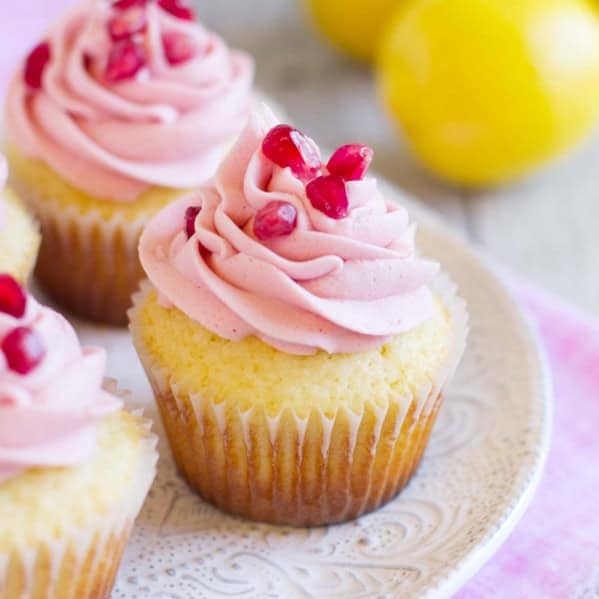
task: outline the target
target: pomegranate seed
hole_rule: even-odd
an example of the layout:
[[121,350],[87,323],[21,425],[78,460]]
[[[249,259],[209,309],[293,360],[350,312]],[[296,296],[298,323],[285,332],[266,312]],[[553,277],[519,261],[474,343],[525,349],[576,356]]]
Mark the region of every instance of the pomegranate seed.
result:
[[83,58],[83,65],[85,70],[88,71],[91,69],[94,60],[92,56],[88,53],[84,53]]
[[113,41],[119,41],[130,37],[138,33],[145,31],[147,24],[146,13],[144,7],[135,7],[129,10],[121,12],[112,17],[108,22],[108,31]]
[[105,80],[110,83],[114,83],[134,77],[145,64],[145,53],[143,48],[130,39],[126,39],[116,43],[111,50],[108,57],[105,74]]
[[195,224],[196,218],[202,208],[198,206],[191,206],[186,209],[184,220],[185,220],[185,227],[188,239],[194,235],[195,231]]
[[279,201],[274,201],[269,203],[256,214],[253,227],[255,236],[262,241],[282,236],[289,235],[295,228],[297,224],[297,211],[294,205],[287,202]]
[[5,356],[8,365],[10,369],[20,374],[25,375],[32,371],[42,360],[46,352],[40,336],[35,331],[28,327],[17,327],[6,336],[2,342],[1,348]]
[[179,18],[185,20],[194,20],[195,17],[193,9],[189,5],[187,0],[158,0],[158,5],[166,11]]
[[307,185],[306,189],[307,195],[310,200],[313,207],[334,219],[340,219],[346,217],[349,212],[349,204],[344,180],[340,177],[336,175],[328,175],[318,177]]
[[375,152],[370,147],[359,144],[348,144],[337,149],[328,162],[327,167],[330,174],[339,176],[346,181],[351,181],[363,179],[372,161]]
[[10,275],[4,274],[0,276],[0,312],[8,314],[16,318],[21,318],[25,314],[27,299],[25,292],[19,283]]
[[162,41],[164,53],[169,64],[173,65],[177,65],[187,61],[195,56],[196,50],[196,45],[194,41],[190,36],[176,32],[171,32],[163,34]]
[[45,41],[37,45],[30,53],[27,58],[25,63],[24,76],[25,81],[32,89],[41,89],[43,74],[46,67],[51,58],[51,52],[49,43]]
[[112,3],[113,8],[120,10],[126,10],[135,6],[145,6],[147,0],[117,0]]
[[263,140],[262,149],[265,156],[282,168],[289,167],[297,177],[308,180],[318,175],[322,166],[320,157],[310,141],[298,130],[288,125],[282,124],[270,130]]

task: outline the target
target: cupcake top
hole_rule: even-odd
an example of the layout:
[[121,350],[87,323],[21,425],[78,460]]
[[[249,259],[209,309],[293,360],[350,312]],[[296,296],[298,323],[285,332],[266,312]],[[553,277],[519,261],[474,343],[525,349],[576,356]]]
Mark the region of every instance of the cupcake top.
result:
[[427,284],[438,272],[438,265],[415,256],[415,228],[403,207],[385,202],[374,179],[365,177],[373,151],[356,143],[339,148],[325,166],[314,142],[289,125],[278,125],[270,113],[252,116],[246,128],[209,185],[163,209],[147,226],[140,243],[140,259],[162,302],[174,306],[219,336],[237,342],[252,334],[279,350],[296,354],[310,354],[320,350],[332,353],[350,353],[375,349],[392,337],[415,327],[432,316],[434,300]]
[[105,366],[105,351],[95,348],[82,348],[73,329],[64,318],[54,311],[39,304],[9,275],[0,274],[0,482],[31,467],[69,466],[83,462],[92,456],[96,446],[96,427],[98,420],[122,407],[120,400],[102,389]]
[[143,191],[152,186],[179,188],[197,187],[213,174],[224,154],[245,123],[252,104],[253,61],[246,54],[228,49],[223,40],[195,22],[193,13],[184,0],[88,0],[73,10],[50,30],[47,37],[32,51],[11,82],[7,103],[7,123],[12,142],[24,155],[43,160],[72,185],[92,195],[124,202],[134,201]]

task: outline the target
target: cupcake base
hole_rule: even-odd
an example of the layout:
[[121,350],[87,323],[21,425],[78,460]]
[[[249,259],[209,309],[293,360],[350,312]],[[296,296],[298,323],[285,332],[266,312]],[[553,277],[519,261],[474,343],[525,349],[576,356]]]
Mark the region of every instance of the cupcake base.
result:
[[41,247],[35,273],[42,287],[54,301],[74,314],[101,323],[122,326],[127,324],[127,310],[131,304],[131,296],[137,289],[144,274],[139,262],[137,246],[142,230],[151,217],[169,202],[181,195],[185,191],[152,186],[133,202],[124,203],[89,195],[71,185],[43,162],[24,156],[14,146],[8,145],[7,152],[11,169],[11,184],[38,219],[42,234]]
[[54,301],[74,314],[94,321],[123,327],[127,322],[126,312],[131,305],[131,297],[144,275],[137,254],[137,246],[145,221],[123,222],[117,219],[106,221],[96,214],[81,215],[77,211],[61,209],[50,201],[35,202],[34,209],[40,221],[43,237],[35,272],[37,278],[43,288]]
[[255,410],[248,414],[225,415],[213,404],[194,397],[194,410],[185,398],[177,398],[175,389],[163,390],[155,379],[152,384],[176,463],[189,484],[207,501],[226,512],[262,522],[302,527],[338,523],[353,519],[376,509],[396,496],[408,483],[418,467],[438,413],[442,398],[440,394],[426,398],[427,408],[418,413],[418,402],[414,401],[407,410],[398,403],[391,403],[386,410],[367,410],[360,416],[341,410],[332,421],[317,413],[304,420],[295,419],[290,412],[283,413],[275,423],[262,412]]
[[[134,295],[134,307],[129,313],[134,344],[152,386],[176,463],[191,486],[207,501],[229,513],[268,523],[298,526],[316,526],[347,521],[378,508],[399,493],[409,481],[419,465],[439,410],[446,387],[463,353],[467,331],[467,316],[464,303],[456,297],[454,285],[442,276],[436,293],[447,319],[446,354],[440,354],[415,387],[397,385],[378,397],[362,396],[358,402],[336,402],[334,409],[308,397],[299,404],[286,400],[276,402],[277,407],[258,396],[247,404],[232,395],[214,398],[201,389],[203,377],[210,376],[210,369],[194,370],[193,352],[203,334],[193,322],[182,331],[177,309],[160,308],[151,285],[143,284],[141,293]],[[176,349],[182,349],[182,359],[190,359],[185,376],[176,377],[157,348],[155,339],[165,335],[178,340]],[[303,368],[304,382],[316,380],[316,365]],[[219,354],[217,367],[235,361],[231,351]],[[372,362],[365,358],[359,360],[362,369]],[[256,359],[252,349],[244,345],[244,352]],[[233,376],[238,385],[244,386],[244,381]],[[403,359],[412,360],[408,351]],[[257,376],[248,371],[243,376]]]
[[[3,489],[6,510],[14,516],[17,509],[17,523],[10,521],[3,525],[10,531],[0,542],[0,599],[33,599],[49,597],[60,599],[109,599],[129,536],[155,475],[157,456],[155,448],[157,438],[150,432],[150,423],[139,416],[123,413],[111,417],[104,426],[98,454],[87,464],[66,469],[34,469],[2,484],[11,487]],[[113,475],[110,471],[115,459],[121,458],[126,464],[115,477],[122,478],[122,472],[128,474],[112,492],[98,491],[97,485],[107,485]],[[42,502],[32,511],[27,505],[37,493],[44,493]],[[125,443],[114,435],[131,435]],[[8,515],[0,511],[0,519]]]

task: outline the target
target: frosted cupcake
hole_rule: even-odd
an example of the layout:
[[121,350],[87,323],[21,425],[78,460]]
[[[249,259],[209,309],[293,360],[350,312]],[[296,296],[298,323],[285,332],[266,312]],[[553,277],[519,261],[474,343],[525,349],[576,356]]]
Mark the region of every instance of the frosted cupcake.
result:
[[46,39],[31,52],[12,80],[5,110],[9,136],[9,156],[16,190],[32,205],[40,220],[44,237],[36,274],[46,290],[60,304],[78,314],[107,323],[124,324],[132,290],[136,288],[142,273],[137,256],[138,236],[152,214],[190,188],[195,188],[210,177],[246,121],[252,101],[253,62],[246,54],[229,50],[224,41],[195,22],[193,13],[183,0],[90,0],[77,7],[50,29]]
[[2,274],[0,278],[0,598],[5,599],[26,599],[39,597],[108,599],[130,531],[154,476],[156,459],[155,440],[146,422],[124,411],[118,397],[102,389],[106,353],[96,348],[82,348],[74,331],[62,316],[40,305],[22,289],[12,277]]
[[385,202],[374,180],[365,176],[373,151],[361,145],[342,146],[324,166],[315,143],[295,129],[255,115],[209,185],[164,209],[151,222],[140,240],[140,258],[150,281],[135,298],[130,315],[134,343],[151,382],[176,461],[191,485],[207,500],[227,511],[265,522],[296,525],[319,525],[352,519],[385,503],[405,486],[420,461],[446,388],[463,351],[466,333],[466,310],[446,277],[438,274],[438,265],[415,255],[414,230],[403,207]]
[[27,280],[33,268],[39,247],[40,237],[36,225],[16,195],[10,189],[5,186],[7,177],[7,166],[4,158],[0,153],[0,272],[9,273],[21,281]]

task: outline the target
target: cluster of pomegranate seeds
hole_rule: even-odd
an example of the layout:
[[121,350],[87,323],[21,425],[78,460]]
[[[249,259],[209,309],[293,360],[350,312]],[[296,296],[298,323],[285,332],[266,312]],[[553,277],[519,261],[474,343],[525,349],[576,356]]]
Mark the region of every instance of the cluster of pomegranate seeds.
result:
[[145,64],[145,53],[143,47],[131,39],[126,39],[115,43],[109,54],[104,75],[107,82],[114,83],[132,78],[142,69]]
[[22,375],[26,375],[39,365],[46,353],[41,337],[33,329],[24,326],[13,329],[2,341],[1,348],[4,354],[8,367],[12,370]]
[[327,215],[329,218],[338,219],[345,218],[349,213],[349,203],[344,179],[337,175],[323,175],[310,182],[306,187],[306,193],[313,207]]
[[372,161],[374,153],[370,147],[359,144],[350,144],[342,146],[333,154],[325,167],[322,163],[317,150],[309,139],[299,131],[288,125],[282,124],[276,126],[268,132],[263,141],[262,148],[263,155],[282,168],[290,167],[295,176],[307,183],[306,192],[313,206],[331,218],[338,219],[346,217],[349,213],[349,204],[345,182],[363,179]]
[[186,209],[184,218],[185,224],[185,228],[188,239],[194,235],[195,231],[195,222],[198,215],[202,207],[196,206],[191,206]]
[[349,144],[340,147],[334,153],[327,164],[327,170],[332,175],[336,175],[347,181],[353,181],[363,179],[372,161],[375,152],[370,147],[359,144]]
[[196,45],[194,40],[188,35],[177,32],[169,32],[162,35],[162,43],[165,56],[170,65],[177,65],[187,61],[194,57],[196,53]]
[[280,124],[269,131],[263,140],[262,151],[267,158],[282,168],[289,167],[295,176],[303,180],[309,180],[318,175],[322,166],[321,160],[317,150],[308,138],[296,129],[288,125]]
[[158,5],[162,8],[176,17],[185,20],[194,20],[195,16],[194,12],[187,0],[158,0]]
[[297,222],[297,210],[293,204],[282,201],[274,201],[269,203],[256,214],[253,227],[255,236],[260,240],[264,241],[282,236],[288,235],[296,228]]
[[32,50],[26,58],[24,70],[24,79],[27,85],[34,89],[39,90],[42,86],[42,80],[44,71],[51,58],[51,51],[49,43],[47,41],[43,41]]
[[147,20],[145,8],[142,6],[135,6],[125,11],[119,12],[109,19],[108,24],[108,30],[112,40],[117,41],[123,40],[145,31],[147,26]]
[[[7,364],[10,369],[20,374],[27,374],[39,364],[45,355],[45,349],[41,338],[35,331],[28,327],[22,326],[13,329],[5,336],[0,345],[0,349],[4,355]],[[15,318],[20,318],[24,316],[26,310],[27,298],[24,290],[21,286],[12,276],[3,274],[0,278],[0,312],[7,314]]]
[[20,284],[11,276],[3,273],[0,277],[0,311],[16,318],[21,318],[25,313],[27,299],[24,291]]

